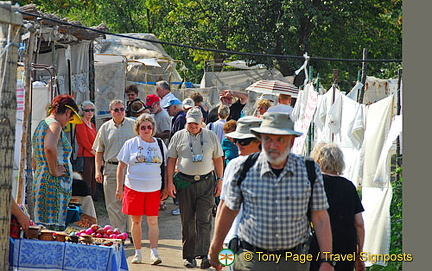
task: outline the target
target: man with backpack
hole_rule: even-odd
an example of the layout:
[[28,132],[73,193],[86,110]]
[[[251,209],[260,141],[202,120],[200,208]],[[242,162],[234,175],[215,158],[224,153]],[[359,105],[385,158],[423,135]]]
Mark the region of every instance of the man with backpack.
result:
[[[314,162],[314,174],[310,173],[303,156],[290,153],[295,138],[302,134],[294,130],[294,124],[287,113],[264,113],[260,128],[250,128],[251,133],[262,140],[262,152],[254,158],[255,162],[246,162],[252,155],[236,160],[236,173],[228,179],[225,194],[225,201],[219,206],[215,224],[215,230],[209,253],[209,261],[217,270],[221,270],[222,266],[218,259],[226,235],[242,204],[243,210],[238,230],[239,240],[237,246],[230,246],[236,255],[233,265],[234,270],[309,270],[309,263],[307,259],[307,244],[311,233],[308,211],[320,246],[321,270],[333,270],[334,262],[331,257],[332,247],[332,239],[329,216],[327,212],[328,204],[323,185],[323,179],[318,165]],[[310,175],[314,175],[313,182],[309,179]],[[247,167],[247,171],[242,170]]]

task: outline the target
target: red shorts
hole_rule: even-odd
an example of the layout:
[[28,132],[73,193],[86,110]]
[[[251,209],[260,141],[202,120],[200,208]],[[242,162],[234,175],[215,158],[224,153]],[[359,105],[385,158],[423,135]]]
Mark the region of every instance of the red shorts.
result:
[[136,191],[124,186],[124,192],[122,206],[122,212],[127,215],[140,216],[144,215],[149,216],[158,216],[159,212],[160,198],[160,190],[152,192],[140,192]]

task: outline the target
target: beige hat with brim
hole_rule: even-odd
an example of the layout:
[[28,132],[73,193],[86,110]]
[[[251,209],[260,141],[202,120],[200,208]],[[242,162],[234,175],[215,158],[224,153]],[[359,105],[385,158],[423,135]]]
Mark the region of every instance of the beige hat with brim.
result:
[[260,134],[283,135],[289,135],[300,136],[303,134],[294,130],[294,122],[290,119],[290,114],[277,112],[267,112],[263,114],[262,119],[263,120],[259,128],[251,128],[250,130],[254,135],[259,137]]
[[202,121],[203,116],[201,111],[200,108],[196,108],[196,107],[189,110],[188,111],[186,115],[186,123],[196,123],[200,124]]
[[225,136],[237,139],[255,138],[255,135],[250,132],[250,128],[258,128],[262,122],[262,119],[252,116],[244,116],[246,117],[239,118],[237,122],[237,126],[235,131],[230,133],[225,134]]

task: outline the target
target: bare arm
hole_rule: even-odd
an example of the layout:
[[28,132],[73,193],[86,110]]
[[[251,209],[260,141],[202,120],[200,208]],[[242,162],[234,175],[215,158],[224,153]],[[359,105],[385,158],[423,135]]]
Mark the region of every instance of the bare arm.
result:
[[364,239],[365,234],[364,223],[361,212],[358,213],[354,215],[354,223],[356,228],[357,236],[357,257],[355,265],[355,270],[358,271],[364,271],[365,269],[365,263],[360,259],[362,258],[358,257],[359,253],[363,251]]
[[[322,259],[329,257],[332,252],[332,237],[330,221],[329,216],[327,210],[321,210],[317,211],[311,211],[311,217],[318,242],[321,254]],[[334,270],[332,266],[328,263],[322,263],[319,270]]]
[[238,98],[240,101],[240,102],[242,105],[247,103],[248,101],[248,94],[240,91],[231,91],[233,96]]
[[25,214],[18,205],[12,197],[11,204],[11,214],[15,216],[17,219],[23,230],[27,230],[29,228],[30,224],[30,218],[26,215]]
[[218,254],[220,250],[221,250],[223,246],[223,242],[227,234],[230,229],[233,222],[239,211],[240,210],[232,210],[227,207],[224,200],[221,200],[220,205],[219,203],[218,209],[215,220],[215,228],[212,241],[210,246],[209,253],[209,257],[211,265],[217,270],[221,270],[222,268],[218,261]]
[[[223,176],[223,157],[221,156],[222,157],[213,158],[213,161],[217,177],[218,178],[222,178]],[[222,188],[222,179],[219,179],[215,188],[214,192],[216,197],[220,196]]]
[[174,185],[173,177],[174,175],[177,158],[168,157],[167,166],[167,184],[166,188],[168,193],[171,197],[175,198],[176,189]]
[[57,157],[58,153],[57,152],[57,145],[60,138],[61,128],[60,124],[54,122],[49,125],[46,134],[44,144],[44,151],[46,156],[49,172],[53,176],[62,176],[65,172],[65,168],[63,164],[58,164]]
[[124,176],[124,171],[126,167],[126,163],[119,161],[119,163],[117,167],[116,177],[117,181],[116,196],[117,199],[121,201],[123,198],[123,194]]
[[96,152],[95,157],[95,178],[96,182],[101,183],[103,182],[103,178],[101,170],[101,168],[103,165],[103,152]]

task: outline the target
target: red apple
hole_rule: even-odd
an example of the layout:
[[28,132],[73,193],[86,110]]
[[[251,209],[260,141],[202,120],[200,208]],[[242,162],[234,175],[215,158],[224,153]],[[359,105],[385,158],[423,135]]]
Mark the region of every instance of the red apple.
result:
[[86,230],[85,233],[91,235],[93,232],[94,231],[90,228]]
[[110,235],[110,238],[113,239],[119,239],[117,234],[114,234],[114,233]]
[[113,229],[113,233],[118,235],[119,234],[121,233],[119,229],[118,228],[114,228],[116,229]]
[[98,238],[102,238],[104,236],[100,233],[96,233],[96,237]]
[[104,232],[104,229],[103,228],[99,228],[99,230],[98,228],[96,232],[102,234],[103,236]]
[[92,237],[96,237],[97,233],[94,232],[92,233],[91,234]]
[[107,229],[112,229],[114,228],[110,225],[107,225],[105,226],[104,227],[105,232]]
[[103,235],[103,238],[109,238],[109,237],[105,232]]
[[111,229],[107,229],[106,232],[107,235],[112,235],[113,234],[113,230]]
[[90,228],[94,231],[92,232],[96,232],[99,228],[99,225],[97,224],[92,224]]

